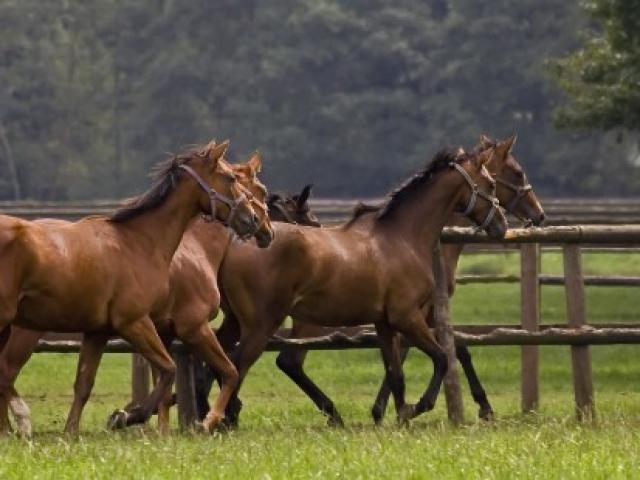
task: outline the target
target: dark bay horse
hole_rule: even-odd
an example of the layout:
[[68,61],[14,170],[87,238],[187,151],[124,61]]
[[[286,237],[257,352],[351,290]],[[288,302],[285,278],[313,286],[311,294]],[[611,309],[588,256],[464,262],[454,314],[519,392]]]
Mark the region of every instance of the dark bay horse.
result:
[[[81,410],[90,393],[98,362],[109,336],[116,334],[124,338],[159,371],[159,381],[143,405],[128,415],[127,424],[145,421],[171,387],[175,373],[175,365],[158,334],[152,318],[159,316],[167,302],[171,261],[187,227],[201,214],[227,223],[243,238],[265,229],[263,247],[269,244],[273,234],[269,221],[261,221],[252,206],[252,194],[238,183],[236,176],[222,158],[228,147],[228,142],[211,144],[170,159],[159,167],[152,188],[145,194],[132,200],[110,217],[90,217],[77,222],[42,220],[31,222],[4,216],[0,217],[0,264],[6,273],[0,281],[0,325],[39,331],[84,332],[84,337],[75,388],[75,399],[65,429],[68,433],[77,431]],[[0,431],[8,432],[7,403],[24,413],[24,406],[13,386],[16,372],[3,362],[0,367]],[[11,331],[2,354],[7,357],[22,347],[11,340]],[[18,422],[19,429],[26,426]]]
[[[376,215],[359,216],[341,227],[322,229],[276,223],[276,236],[269,249],[259,250],[249,245],[231,245],[221,265],[219,282],[223,296],[223,308],[233,325],[239,326],[240,341],[232,356],[242,381],[248,370],[261,354],[269,339],[288,314],[296,321],[326,326],[351,326],[374,323],[380,340],[387,379],[391,385],[399,417],[405,421],[432,408],[447,367],[446,356],[435,340],[425,321],[423,310],[431,304],[433,295],[432,252],[444,225],[454,210],[460,209],[492,237],[501,238],[506,230],[506,221],[498,206],[498,199],[485,192],[495,189],[495,183],[484,167],[496,152],[493,147],[480,152],[440,152],[426,168],[394,192]],[[427,389],[416,406],[405,404],[404,383],[399,355],[393,353],[393,339],[399,331],[433,360],[434,373]],[[235,394],[225,413],[225,423],[236,425],[241,405]],[[222,327],[217,334],[224,345],[233,345],[235,338]]]
[[[487,168],[497,184],[496,195],[502,206],[513,215],[528,224],[540,225],[544,220],[544,212],[521,166],[512,153],[515,137],[499,142],[482,135],[478,150],[495,147],[496,152],[492,160],[487,164]],[[343,421],[333,402],[308,376],[302,367],[308,351],[302,347],[290,346],[280,352],[276,360],[276,365],[306,393],[322,413],[327,416],[329,425],[342,425]],[[490,419],[493,415],[493,410],[472,363],[470,353],[465,345],[456,346],[456,354],[466,376],[475,402],[479,405],[479,418]],[[441,249],[444,258],[448,284],[449,296],[453,295],[455,287],[455,274],[463,246],[458,244],[442,244]],[[331,333],[335,329],[294,321],[290,338],[305,338],[323,336]],[[372,415],[376,424],[382,420],[391,391],[388,384],[383,381],[372,410]],[[446,223],[450,226],[468,226],[469,222],[462,216],[455,214]],[[375,215],[380,207],[361,207],[361,215]],[[427,321],[431,326],[433,321],[433,313],[430,309],[427,313]],[[409,349],[403,346],[401,356],[403,363]]]

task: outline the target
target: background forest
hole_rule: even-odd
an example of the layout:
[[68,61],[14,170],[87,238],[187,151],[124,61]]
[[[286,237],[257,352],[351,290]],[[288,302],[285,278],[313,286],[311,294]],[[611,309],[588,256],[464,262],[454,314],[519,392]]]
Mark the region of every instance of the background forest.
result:
[[553,113],[572,93],[567,71],[577,66],[568,55],[580,48],[589,32],[599,32],[597,18],[577,0],[192,0],[0,0],[0,198],[65,199],[120,198],[145,189],[148,169],[168,154],[215,137],[232,139],[232,160],[240,160],[257,148],[265,157],[264,179],[271,188],[298,190],[303,183],[314,182],[317,196],[376,197],[429,160],[438,148],[448,145],[472,146],[481,132],[500,137],[518,133],[517,152],[538,191],[548,196],[625,196],[640,192],[640,162],[634,126],[617,121],[596,125],[598,130],[574,129],[594,126],[592,122],[575,121],[571,109]]

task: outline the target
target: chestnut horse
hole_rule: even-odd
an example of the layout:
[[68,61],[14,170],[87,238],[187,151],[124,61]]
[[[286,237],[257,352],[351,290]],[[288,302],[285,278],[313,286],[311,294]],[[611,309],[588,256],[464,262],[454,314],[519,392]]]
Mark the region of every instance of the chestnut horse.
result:
[[[502,238],[506,231],[506,220],[499,209],[497,198],[485,192],[495,188],[495,183],[484,167],[494,154],[494,148],[478,153],[440,152],[427,167],[394,192],[375,216],[358,217],[341,227],[323,229],[276,223],[276,236],[269,249],[259,250],[248,244],[231,245],[222,263],[218,280],[223,296],[223,309],[233,324],[240,327],[240,341],[232,356],[240,377],[238,387],[225,412],[225,423],[236,426],[241,405],[237,393],[248,370],[264,350],[269,339],[289,314],[296,321],[327,326],[354,326],[373,322],[379,337],[387,378],[392,388],[399,418],[405,421],[432,408],[447,368],[447,357],[435,340],[425,321],[423,309],[431,304],[433,293],[432,253],[444,224],[455,209],[460,209],[493,237]],[[405,404],[404,383],[399,355],[394,354],[393,339],[398,331],[431,358],[434,364],[434,373],[427,389],[416,406]],[[224,326],[217,332],[223,344],[232,345],[233,341]]]
[[[501,204],[511,214],[529,224],[540,225],[544,220],[544,212],[526,177],[525,173],[512,152],[515,141],[515,136],[501,142],[497,142],[483,135],[478,150],[495,147],[496,152],[493,158],[487,165],[487,169],[497,184],[496,195]],[[305,392],[323,414],[327,416],[329,425],[342,425],[343,421],[333,402],[305,373],[303,366],[308,350],[297,346],[288,346],[277,356],[276,365]],[[488,420],[493,416],[493,410],[472,363],[470,354],[466,346],[460,344],[456,349],[456,355],[467,378],[473,399],[479,406],[479,417]],[[453,295],[455,287],[455,274],[463,246],[458,244],[443,244],[441,250],[445,261],[449,295]],[[331,333],[334,329],[294,321],[290,338],[305,338],[323,336]],[[383,381],[372,410],[372,415],[376,424],[382,420],[391,391],[387,383]],[[453,215],[446,224],[450,226],[468,226],[468,221],[459,215]],[[362,215],[373,215],[378,211],[378,207],[359,207]],[[408,352],[408,347],[402,347],[401,356],[403,363]],[[430,309],[427,315],[427,321],[431,326],[433,321],[433,313]]]
[[[159,372],[159,381],[147,400],[127,417],[127,425],[145,421],[171,387],[175,373],[175,365],[158,334],[152,320],[167,302],[170,263],[186,229],[200,213],[227,223],[243,238],[264,229],[251,204],[252,194],[239,184],[234,173],[222,159],[229,144],[211,142],[207,147],[178,156],[160,165],[152,188],[145,194],[132,200],[110,217],[90,217],[74,223],[50,220],[26,221],[10,217],[0,217],[1,231],[0,262],[8,274],[0,284],[0,308],[2,324],[40,331],[83,332],[84,336],[75,388],[75,399],[65,429],[68,433],[77,431],[81,410],[90,393],[98,361],[110,335],[117,334],[129,341]],[[0,430],[8,432],[7,403],[22,414],[28,413],[13,386],[17,371],[3,361],[0,371]],[[19,342],[11,341],[11,332],[2,353],[5,359],[21,348]],[[273,236],[269,221],[264,243],[266,247]],[[18,426],[22,433],[29,433],[27,426],[19,420]],[[33,349],[27,350],[27,359]]]

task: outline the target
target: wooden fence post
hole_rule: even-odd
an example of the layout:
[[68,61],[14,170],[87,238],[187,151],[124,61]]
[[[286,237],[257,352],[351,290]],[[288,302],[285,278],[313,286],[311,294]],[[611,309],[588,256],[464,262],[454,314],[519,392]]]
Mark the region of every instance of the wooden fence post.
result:
[[[525,330],[535,332],[539,330],[540,312],[539,308],[540,302],[539,268],[540,248],[538,244],[522,244],[520,248],[521,252],[521,327]],[[521,365],[522,369],[521,392],[521,408],[525,413],[537,410],[539,403],[539,347],[535,345],[521,346]]]
[[458,372],[453,330],[451,326],[449,315],[449,300],[448,289],[444,259],[441,253],[439,242],[434,252],[433,262],[435,282],[434,311],[436,339],[446,352],[449,367],[444,380],[444,389],[447,406],[448,418],[455,424],[460,424],[464,422],[464,409]]
[[175,354],[175,359],[177,368],[176,377],[176,390],[179,428],[182,431],[190,430],[194,427],[196,419],[196,412],[195,383],[192,356],[181,347]]
[[[583,279],[580,248],[578,244],[564,244],[563,249],[563,254],[565,281],[565,291],[568,321],[569,326],[579,328],[586,325],[585,294]],[[588,345],[576,345],[571,347],[574,390],[577,418],[582,421],[595,419],[595,410],[590,350]]]
[[131,374],[132,404],[139,405],[146,399],[150,391],[150,368],[148,362],[139,353],[132,353],[132,369]]

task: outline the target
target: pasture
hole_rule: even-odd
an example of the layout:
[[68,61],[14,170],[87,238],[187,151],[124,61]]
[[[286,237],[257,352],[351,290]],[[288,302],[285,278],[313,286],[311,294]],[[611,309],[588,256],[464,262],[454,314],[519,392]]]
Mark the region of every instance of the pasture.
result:
[[[106,417],[114,408],[123,406],[130,396],[130,355],[106,355],[83,420],[80,438],[66,438],[61,433],[71,399],[76,357],[70,354],[36,354],[16,385],[32,407],[35,435],[30,443],[14,438],[0,441],[0,478],[268,478],[430,478],[631,478],[640,466],[640,352],[636,346],[601,346],[592,348],[597,417],[595,425],[579,425],[574,419],[569,347],[541,347],[541,406],[538,414],[520,414],[520,355],[517,347],[483,347],[470,350],[498,418],[492,423],[479,422],[465,383],[464,398],[468,423],[458,429],[447,424],[444,398],[440,397],[434,411],[415,419],[408,428],[399,428],[390,409],[384,427],[374,428],[368,412],[383,372],[377,351],[312,352],[307,363],[309,373],[333,397],[347,425],[345,429],[330,429],[311,403],[274,365],[275,353],[265,354],[248,376],[242,392],[244,407],[239,431],[211,436],[173,432],[169,437],[158,437],[154,419],[149,426],[118,433],[104,431]],[[451,305],[454,323],[515,323],[519,314],[519,285],[471,285],[459,287]],[[637,288],[587,287],[587,315],[591,322],[637,321]],[[640,254],[584,254],[584,274],[637,274],[640,270]],[[518,273],[518,254],[470,255],[463,257],[460,273]],[[406,366],[408,399],[416,400],[431,372],[431,361],[413,351]],[[542,319],[546,323],[564,322],[564,289],[543,286]],[[543,273],[562,273],[561,255],[547,252],[543,258]]]

